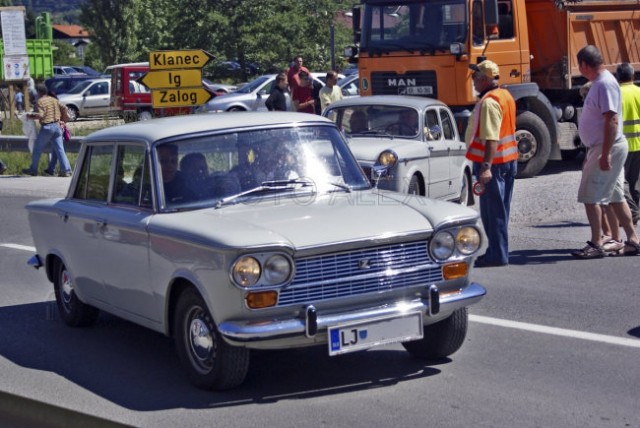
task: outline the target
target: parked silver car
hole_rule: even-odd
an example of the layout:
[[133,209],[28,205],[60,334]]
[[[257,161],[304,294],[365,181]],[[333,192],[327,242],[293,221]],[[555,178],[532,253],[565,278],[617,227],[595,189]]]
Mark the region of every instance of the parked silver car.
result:
[[[265,103],[275,83],[276,74],[270,74],[261,76],[250,82],[240,87],[234,92],[227,94],[222,94],[209,101],[200,111],[216,112],[231,111],[267,111]],[[292,110],[290,96],[286,93],[289,110]],[[324,86],[321,81],[316,79],[319,82]]]
[[356,72],[340,79],[337,83],[340,88],[341,88],[343,97],[348,97],[355,96],[359,95],[360,91],[359,84],[359,74],[360,73]]
[[251,349],[283,349],[323,344],[331,356],[399,342],[416,358],[439,359],[454,353],[463,344],[467,329],[467,306],[482,299],[486,289],[470,280],[474,259],[487,247],[477,211],[454,204],[372,188],[348,148],[346,140],[333,123],[319,116],[297,113],[250,113],[231,115],[196,115],[150,120],[104,129],[84,138],[67,197],[30,202],[26,207],[37,253],[29,263],[43,268],[53,287],[60,316],[70,326],[89,326],[97,321],[99,309],[173,337],[181,361],[194,385],[209,389],[228,389],[242,383],[248,371]]
[[69,113],[69,117],[73,122],[82,116],[88,116],[107,115],[110,111],[110,87],[111,83],[110,79],[102,78],[98,79],[80,81],[77,85],[67,92],[58,96],[59,101],[67,106]]
[[336,123],[349,139],[350,148],[367,174],[380,188],[458,202],[464,205],[473,205],[474,199],[471,190],[471,163],[465,159],[466,145],[460,139],[452,112],[445,104],[434,99],[408,96],[383,96],[350,97],[331,104],[322,114]]

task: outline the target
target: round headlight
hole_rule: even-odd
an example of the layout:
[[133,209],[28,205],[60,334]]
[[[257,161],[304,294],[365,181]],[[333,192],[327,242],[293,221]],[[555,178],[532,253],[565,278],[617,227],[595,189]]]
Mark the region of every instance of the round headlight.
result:
[[398,158],[396,153],[390,150],[386,150],[379,155],[377,162],[378,165],[381,165],[387,167],[393,167],[397,162]]
[[440,232],[435,235],[432,238],[429,245],[432,256],[437,260],[442,261],[447,259],[452,256],[455,248],[455,241],[453,236],[448,232]]
[[280,284],[286,281],[291,274],[291,265],[288,259],[282,255],[277,255],[270,257],[264,264],[264,277],[271,285]]
[[245,287],[249,287],[255,285],[259,279],[261,274],[261,268],[259,263],[254,257],[242,257],[232,266],[232,276],[234,281],[239,285]]
[[470,227],[462,227],[458,232],[456,236],[456,247],[459,252],[464,255],[468,255],[472,254],[477,251],[480,247],[481,243],[481,239],[480,234],[476,228]]

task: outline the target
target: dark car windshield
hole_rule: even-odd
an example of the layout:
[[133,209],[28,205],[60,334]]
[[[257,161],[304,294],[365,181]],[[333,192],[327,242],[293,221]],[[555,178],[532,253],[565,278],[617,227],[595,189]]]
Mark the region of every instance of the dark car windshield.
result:
[[205,206],[223,206],[229,201],[236,204],[251,199],[279,196],[287,197],[364,189],[369,188],[370,184],[350,152],[342,136],[334,126],[316,125],[315,126],[281,127],[206,136],[175,141],[156,146],[156,158],[160,167],[158,171],[159,181],[163,183],[165,207],[171,209],[187,209]]

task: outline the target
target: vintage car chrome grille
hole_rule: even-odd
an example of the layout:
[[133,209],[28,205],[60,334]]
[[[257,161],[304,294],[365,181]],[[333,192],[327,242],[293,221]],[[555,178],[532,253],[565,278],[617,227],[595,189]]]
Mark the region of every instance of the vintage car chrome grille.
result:
[[368,249],[301,259],[296,261],[296,274],[292,283],[280,292],[278,306],[338,298],[426,284],[442,281],[442,269],[431,260],[428,254],[426,241],[420,241],[372,248]]
[[[371,73],[371,81],[372,93],[375,95],[419,95],[437,99],[438,95],[437,88],[437,80],[435,71],[413,71],[401,74],[391,71],[382,71]],[[430,87],[431,93],[416,91],[412,91],[412,89],[424,89]]]

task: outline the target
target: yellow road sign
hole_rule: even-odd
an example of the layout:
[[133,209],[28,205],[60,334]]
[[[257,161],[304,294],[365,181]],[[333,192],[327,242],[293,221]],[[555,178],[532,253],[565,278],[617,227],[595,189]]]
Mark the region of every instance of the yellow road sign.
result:
[[202,69],[211,59],[215,59],[214,56],[203,50],[179,50],[177,51],[152,51],[149,55],[149,65],[151,70],[184,69]]
[[189,69],[185,70],[171,70],[151,71],[142,76],[138,81],[146,86],[150,89],[171,88],[195,87],[202,85],[202,71],[199,69]]
[[212,94],[201,87],[194,87],[192,88],[170,89],[162,89],[152,90],[152,103],[154,108],[191,106],[196,106],[204,104],[212,98],[214,94]]

